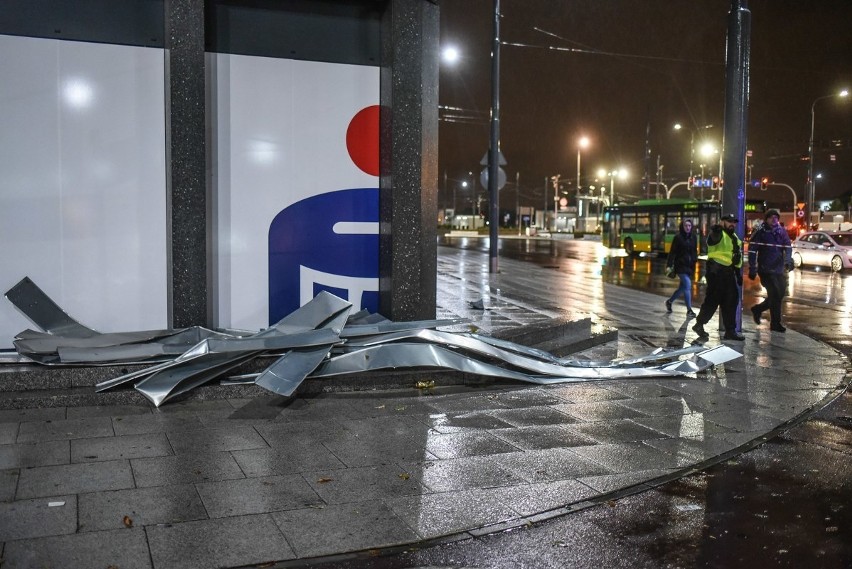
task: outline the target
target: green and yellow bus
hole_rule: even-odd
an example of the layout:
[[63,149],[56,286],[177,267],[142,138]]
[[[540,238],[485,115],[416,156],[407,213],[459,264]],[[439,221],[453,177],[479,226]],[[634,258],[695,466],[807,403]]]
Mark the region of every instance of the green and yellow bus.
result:
[[718,222],[720,215],[720,202],[701,201],[689,199],[671,199],[665,200],[647,199],[631,204],[619,204],[603,208],[602,243],[609,248],[622,248],[629,254],[644,252],[649,253],[668,254],[672,241],[683,219],[691,219],[700,236],[699,243],[700,255],[706,255],[706,236],[710,227]]

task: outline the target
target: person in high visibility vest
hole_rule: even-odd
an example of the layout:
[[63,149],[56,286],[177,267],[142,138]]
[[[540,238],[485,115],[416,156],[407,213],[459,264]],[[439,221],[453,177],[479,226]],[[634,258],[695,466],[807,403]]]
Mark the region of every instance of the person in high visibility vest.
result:
[[702,339],[709,338],[709,334],[705,331],[704,327],[719,307],[722,321],[725,331],[723,339],[743,341],[745,338],[737,329],[736,311],[739,304],[739,288],[742,284],[743,241],[735,232],[738,219],[733,213],[721,216],[721,224],[712,226],[707,239],[708,249],[708,257],[705,269],[707,284],[706,294],[692,330]]

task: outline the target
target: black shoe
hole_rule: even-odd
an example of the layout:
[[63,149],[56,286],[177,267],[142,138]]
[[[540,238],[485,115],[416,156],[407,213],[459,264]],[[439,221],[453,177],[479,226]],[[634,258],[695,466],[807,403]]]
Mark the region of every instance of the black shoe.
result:
[[723,337],[723,339],[728,340],[744,341],[745,340],[745,336],[736,332],[737,331],[732,331],[734,332],[726,332]]
[[666,310],[669,314],[670,313],[672,312],[672,302],[668,300],[666,301],[665,302]]
[[686,311],[687,318],[694,318],[696,317],[696,313],[693,310],[689,309]]
[[709,334],[705,331],[702,324],[697,322],[696,323],[696,324],[692,326],[692,330],[701,338],[709,338]]
[[780,332],[782,333],[786,331],[786,329],[783,325],[777,324],[779,325],[771,325],[770,328],[771,331]]
[[753,319],[755,323],[755,324],[759,325],[761,322],[761,310],[757,308],[757,306],[756,305],[751,307],[751,311],[753,315]]

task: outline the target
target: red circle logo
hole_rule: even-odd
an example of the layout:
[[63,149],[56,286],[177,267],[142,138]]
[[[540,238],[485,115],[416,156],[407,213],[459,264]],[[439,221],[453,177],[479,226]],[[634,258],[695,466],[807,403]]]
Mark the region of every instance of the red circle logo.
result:
[[346,146],[351,159],[356,166],[369,175],[378,176],[380,172],[379,165],[379,124],[380,108],[377,104],[360,110],[350,121],[346,134]]

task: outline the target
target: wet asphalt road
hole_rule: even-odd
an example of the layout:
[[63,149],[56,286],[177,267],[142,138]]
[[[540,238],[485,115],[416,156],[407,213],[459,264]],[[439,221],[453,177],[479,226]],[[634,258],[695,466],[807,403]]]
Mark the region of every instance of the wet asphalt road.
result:
[[[520,530],[418,550],[387,552],[312,565],[323,569],[486,568],[720,568],[851,568],[852,560],[852,396],[848,392],[825,409],[753,451],[699,473],[649,491]],[[663,275],[663,259],[610,257],[598,243],[587,241],[557,241],[503,240],[499,254],[559,270],[598,270],[604,281],[661,294],[661,303],[676,285]],[[784,303],[785,322],[794,329],[820,339],[852,358],[852,274],[805,269],[790,274],[790,296]],[[762,299],[760,284],[746,280],[743,304],[748,307]],[[453,245],[487,250],[487,240],[457,240]]]

